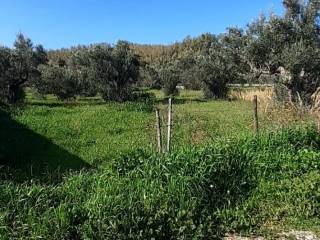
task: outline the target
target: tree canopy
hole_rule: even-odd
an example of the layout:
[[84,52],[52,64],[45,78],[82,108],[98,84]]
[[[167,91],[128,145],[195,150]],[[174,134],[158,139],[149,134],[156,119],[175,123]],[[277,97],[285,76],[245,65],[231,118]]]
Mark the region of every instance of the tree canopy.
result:
[[48,61],[46,52],[41,45],[34,46],[32,42],[29,38],[24,37],[22,34],[18,34],[16,40],[12,49],[1,47],[0,50],[0,90],[1,94],[0,95],[2,100],[9,103],[15,103],[22,99],[23,93],[22,86],[28,82],[35,80],[41,76],[38,67],[40,64],[44,64]]

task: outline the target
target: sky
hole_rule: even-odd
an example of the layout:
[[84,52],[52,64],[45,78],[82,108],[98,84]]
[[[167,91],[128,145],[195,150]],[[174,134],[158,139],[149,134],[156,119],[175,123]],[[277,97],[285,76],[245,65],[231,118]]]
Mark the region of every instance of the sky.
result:
[[268,14],[271,10],[277,14],[283,14],[282,0],[130,0],[11,0],[0,0],[0,44],[11,47],[17,33],[21,32],[30,38],[36,44],[42,43],[46,49],[54,49],[82,44],[101,43],[101,42],[114,43],[118,40],[125,40],[136,43],[151,44],[169,44],[182,40],[187,36],[195,37],[206,32],[217,34],[225,32],[226,28],[232,26],[244,27],[262,13]]

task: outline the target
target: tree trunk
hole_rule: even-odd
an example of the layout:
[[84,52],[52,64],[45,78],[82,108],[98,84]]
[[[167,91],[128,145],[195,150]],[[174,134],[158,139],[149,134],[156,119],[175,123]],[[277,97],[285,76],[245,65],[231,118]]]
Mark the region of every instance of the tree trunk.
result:
[[19,97],[20,85],[16,84],[11,84],[13,85],[9,85],[9,92],[8,99],[8,103],[13,104],[17,103],[19,101]]

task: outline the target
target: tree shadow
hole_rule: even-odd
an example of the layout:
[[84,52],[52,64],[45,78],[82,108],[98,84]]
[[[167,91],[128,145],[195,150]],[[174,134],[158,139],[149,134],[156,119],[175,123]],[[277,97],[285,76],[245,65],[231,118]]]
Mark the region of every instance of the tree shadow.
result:
[[102,105],[107,105],[107,103],[102,101],[91,100],[89,101],[84,101],[78,102],[80,101],[70,102],[31,102],[27,103],[27,105],[34,106],[48,107],[52,108],[59,107],[75,107],[79,106]]
[[[173,98],[172,101],[173,104],[178,105],[182,105],[188,103],[202,103],[209,102],[205,99],[199,99],[201,98],[193,99],[176,98]],[[156,102],[158,104],[168,104],[168,97],[161,99],[157,99]]]
[[56,182],[63,173],[72,170],[78,170],[89,167],[90,165],[77,156],[70,153],[54,143],[49,139],[29,129],[25,126],[12,119],[8,112],[0,109],[0,180],[10,180],[19,182],[31,179],[38,179],[42,181],[54,179]]

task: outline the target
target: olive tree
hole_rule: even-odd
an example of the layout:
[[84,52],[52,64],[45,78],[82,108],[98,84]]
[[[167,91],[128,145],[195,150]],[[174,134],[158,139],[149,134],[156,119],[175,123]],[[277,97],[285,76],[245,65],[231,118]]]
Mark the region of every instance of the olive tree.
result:
[[88,57],[90,62],[87,74],[90,81],[95,83],[104,100],[108,100],[122,102],[128,100],[132,97],[133,85],[138,81],[139,73],[139,58],[130,50],[130,46],[127,42],[119,41],[114,48],[108,45],[99,45],[94,47],[88,51]]
[[229,54],[223,47],[221,43],[217,39],[212,45],[209,50],[207,54],[204,54],[198,58],[198,62],[201,73],[201,79],[203,83],[203,88],[205,97],[210,98],[225,98],[228,92],[228,88],[227,84],[233,79],[235,75],[234,66],[232,63],[231,58]]
[[53,94],[60,100],[69,100],[75,98],[79,91],[79,86],[78,77],[76,73],[66,67],[59,66],[53,65],[41,65],[39,68],[41,72],[42,78],[41,76],[41,81],[37,87],[39,93],[44,94]]
[[40,73],[38,69],[38,66],[47,62],[47,55],[45,49],[40,45],[34,46],[32,42],[29,38],[24,37],[22,34],[18,34],[13,49],[4,48],[0,48],[0,53],[1,57],[0,64],[0,82],[1,100],[13,104],[23,99],[23,87],[28,83],[40,77]]
[[320,1],[316,0],[303,1],[295,0],[284,0],[285,13],[284,16],[271,16],[269,20],[265,18],[261,18],[257,21],[249,25],[247,33],[247,41],[244,56],[250,68],[249,72],[254,78],[259,79],[266,76],[274,80],[277,99],[282,101],[297,102],[303,103],[309,105],[312,95],[320,85],[319,78],[319,63],[320,31],[319,19]]
[[181,69],[180,69],[178,61],[173,61],[175,62],[169,62],[159,67],[158,71],[158,75],[162,84],[163,91],[166,97],[167,96],[173,96],[178,94],[177,85],[178,85],[180,81]]
[[87,97],[93,97],[97,95],[98,93],[98,84],[96,80],[95,70],[95,66],[91,66],[94,62],[90,57],[91,48],[86,47],[82,47],[73,53],[69,60],[65,65],[66,67],[68,64],[68,67],[73,73],[77,78],[78,84],[79,95]]

